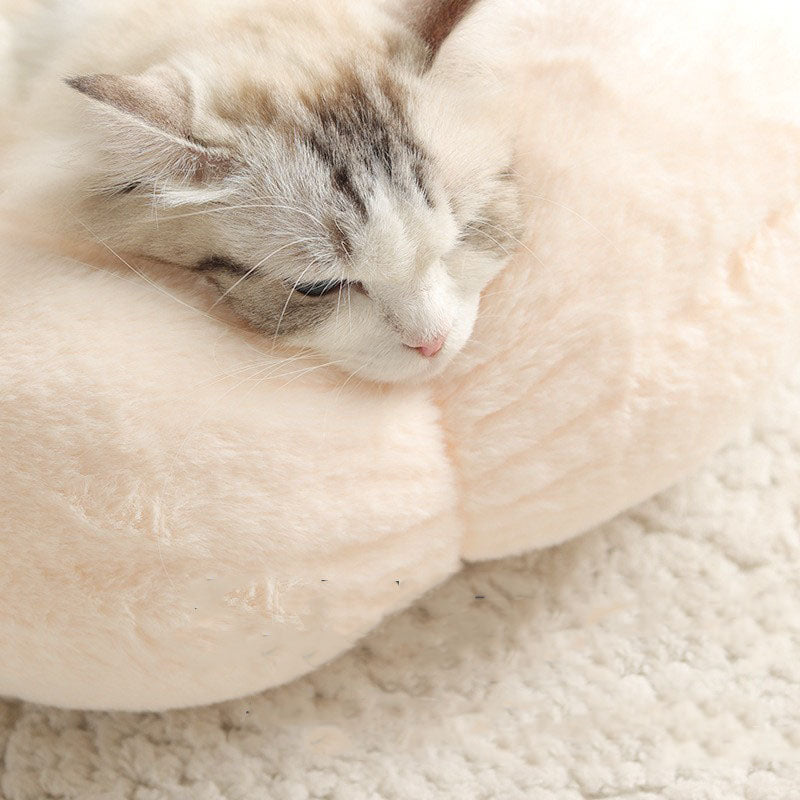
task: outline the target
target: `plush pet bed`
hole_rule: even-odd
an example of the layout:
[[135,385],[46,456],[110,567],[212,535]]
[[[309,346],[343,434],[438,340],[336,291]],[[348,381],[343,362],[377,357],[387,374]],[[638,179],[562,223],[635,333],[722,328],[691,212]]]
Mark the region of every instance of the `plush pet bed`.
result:
[[[0,467],[2,570],[0,577],[0,692],[58,706],[160,710],[241,696],[296,677],[342,652],[378,623],[469,562],[500,557],[564,541],[673,482],[721,444],[750,413],[755,401],[797,352],[800,254],[800,38],[797,14],[775,3],[675,2],[657,10],[621,0],[585,3],[551,1],[508,5],[504,67],[512,65],[522,94],[508,99],[521,114],[520,162],[529,208],[524,247],[487,293],[474,340],[450,371],[428,388],[379,388],[264,356],[256,338],[198,312],[209,299],[153,267],[145,280],[98,253],[50,252],[5,220],[0,265]],[[477,48],[493,5],[487,2],[451,48]]]
[[7,800],[451,800],[796,800],[800,795],[800,590],[800,540],[797,535],[797,504],[800,493],[800,377],[772,395],[756,426],[745,430],[696,475],[573,542],[555,548],[468,567],[369,634],[350,652],[299,680],[254,696],[209,707],[153,714],[62,711],[19,702],[0,703],[0,794]]

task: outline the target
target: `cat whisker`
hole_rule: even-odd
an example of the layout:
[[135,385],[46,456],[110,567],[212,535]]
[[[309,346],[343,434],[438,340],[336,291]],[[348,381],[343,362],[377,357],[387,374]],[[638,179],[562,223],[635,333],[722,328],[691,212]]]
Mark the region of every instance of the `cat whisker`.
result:
[[621,252],[618,246],[600,229],[582,214],[565,204],[541,194],[523,191],[518,194],[525,198],[539,200],[561,209],[571,214],[586,225],[606,242],[617,253]]
[[276,362],[275,358],[270,358],[268,354],[266,360],[255,361],[238,367],[232,370],[225,371],[215,376],[193,384],[193,388],[198,388],[215,384],[228,378],[234,377],[250,370],[255,370],[254,374],[244,380],[250,380],[260,374],[260,370],[271,366],[284,365],[301,360],[314,352],[307,347],[305,350],[294,356],[283,358]]
[[[336,395],[337,400],[352,378],[356,375],[368,369],[385,358],[386,356],[390,356],[396,347],[390,343],[384,346],[356,370],[352,373],[342,385]],[[359,386],[369,379],[369,375],[364,375],[360,381],[355,386]]]
[[274,256],[284,250],[303,242],[304,240],[300,239],[288,243],[275,250],[243,274],[234,284],[224,291],[216,301],[211,305],[211,311],[221,302],[225,299],[225,297],[256,271],[270,260]]
[[315,222],[324,231],[324,225],[319,218],[307,211],[299,207],[270,203],[249,203],[245,204],[230,205],[199,210],[191,212],[186,212],[179,214],[173,214],[166,216],[162,215],[161,219],[165,221],[180,219],[217,213],[224,213],[239,210],[281,210],[290,211],[301,214]]
[[316,264],[316,261],[311,261],[306,267],[295,282],[288,294],[276,327],[273,337],[273,349],[277,342],[277,338],[279,334],[280,327],[292,297],[293,293],[300,284],[303,278],[310,268]]
[[506,255],[510,256],[511,252],[499,241],[476,226],[468,223],[465,227],[470,230],[483,236],[491,241],[503,250]]
[[[284,210],[291,210],[299,212],[316,223],[319,228],[324,231],[328,230],[322,219],[305,209],[294,206],[284,206]],[[266,197],[260,197],[259,199],[264,203],[272,204],[273,202],[272,198]]]
[[[278,391],[283,389],[287,386],[306,375],[324,368],[338,365],[345,362],[341,360],[333,360],[304,369],[300,370],[295,373],[288,373],[277,376],[268,376],[271,377],[285,377],[288,375],[296,375],[292,379],[280,386],[276,387]],[[263,379],[256,385],[260,385],[264,379]]]
[[341,385],[338,390],[334,400],[338,402],[344,390],[353,377],[374,364],[377,359],[373,358],[370,359],[357,369],[351,372]]
[[341,283],[338,290],[337,297],[337,305],[335,315],[335,321],[337,325],[338,325],[342,292],[345,284]]
[[166,491],[166,487],[174,472],[178,459],[191,435],[200,428],[203,421],[217,404],[250,380],[258,378],[258,382],[250,391],[254,390],[266,380],[274,376],[278,369],[290,361],[295,361],[307,356],[303,354],[291,358],[272,363],[254,375],[249,375],[239,381],[212,400],[190,428],[182,440],[171,461],[169,470],[162,484],[162,494]]
[[[527,245],[509,232],[499,226],[484,222],[483,224],[487,225],[500,231],[532,256],[540,265],[546,269],[548,268],[544,261]],[[469,228],[493,242],[499,247],[508,255],[512,255],[510,251],[496,239],[482,230],[471,225],[468,225]]]
[[288,375],[294,375],[300,372],[305,372],[307,368],[286,372],[281,372],[280,368],[294,362],[300,361],[314,355],[313,351],[294,358],[284,360],[257,374],[249,377],[247,380],[256,380],[256,382],[247,392],[244,397],[248,396],[266,381],[273,379],[285,377]]
[[103,247],[124,265],[148,284],[157,291],[179,304],[203,316],[216,322],[222,322],[219,318],[207,313],[184,301],[169,292],[142,272],[134,267],[102,239],[95,234],[81,219],[75,219],[81,225],[95,242]]

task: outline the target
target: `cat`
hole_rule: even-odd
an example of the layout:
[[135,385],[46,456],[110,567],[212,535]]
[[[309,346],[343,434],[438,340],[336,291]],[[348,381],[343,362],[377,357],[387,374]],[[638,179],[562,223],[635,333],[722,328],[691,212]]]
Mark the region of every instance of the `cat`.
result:
[[482,0],[135,0],[61,0],[50,13],[60,15],[62,29],[49,44],[39,34],[40,72],[49,82],[57,69],[63,77],[34,113],[47,153],[36,156],[40,165],[58,163],[57,182],[76,232],[104,243],[116,253],[148,257],[191,270],[218,289],[218,301],[267,336],[310,351],[343,370],[379,382],[423,380],[441,372],[471,337],[483,288],[500,271],[515,248],[520,216],[509,108],[497,110],[497,88],[488,87],[484,98],[460,72],[440,65],[441,52]]

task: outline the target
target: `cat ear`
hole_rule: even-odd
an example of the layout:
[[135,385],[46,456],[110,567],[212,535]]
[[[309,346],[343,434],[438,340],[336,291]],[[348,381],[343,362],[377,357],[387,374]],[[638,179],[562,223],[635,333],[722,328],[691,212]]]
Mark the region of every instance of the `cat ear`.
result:
[[230,173],[234,158],[225,148],[206,146],[191,135],[192,109],[192,94],[188,79],[173,67],[155,67],[142,75],[95,74],[70,78],[65,81],[69,86],[96,102],[99,117],[97,129],[104,179],[112,187],[149,186],[165,199],[177,202],[182,193],[187,195],[185,202],[196,202],[196,193],[208,189]]
[[427,47],[427,66],[431,65],[444,42],[476,3],[476,0],[418,0],[414,12],[416,17],[412,21],[412,26]]

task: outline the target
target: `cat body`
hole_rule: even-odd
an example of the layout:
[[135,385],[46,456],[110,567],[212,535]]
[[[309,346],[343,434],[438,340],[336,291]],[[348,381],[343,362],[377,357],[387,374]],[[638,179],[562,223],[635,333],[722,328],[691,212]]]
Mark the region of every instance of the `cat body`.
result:
[[267,336],[312,351],[342,369],[381,381],[424,378],[439,372],[469,339],[482,290],[502,267],[514,247],[518,211],[508,108],[498,115],[498,87],[466,80],[463,72],[443,64],[438,55],[452,32],[469,19],[472,2],[397,4],[367,0],[66,0],[41,12],[50,24],[33,23],[23,50],[29,75],[17,88],[20,97],[29,97],[15,124],[16,144],[8,149],[3,182],[6,196],[63,231],[102,243],[123,259],[140,255],[191,270],[218,288],[220,300]]

